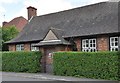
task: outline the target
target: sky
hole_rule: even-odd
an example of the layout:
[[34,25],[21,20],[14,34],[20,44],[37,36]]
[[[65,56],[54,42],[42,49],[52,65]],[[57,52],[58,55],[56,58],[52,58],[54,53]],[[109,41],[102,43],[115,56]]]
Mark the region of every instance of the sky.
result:
[[32,6],[36,8],[37,8],[37,15],[42,15],[55,12],[66,10],[74,8],[83,6],[95,3],[106,1],[109,1],[107,0],[0,0],[0,26],[2,26],[2,22],[5,21],[9,22],[11,20],[16,17],[22,16],[26,18],[27,20],[27,9],[25,9],[29,6]]

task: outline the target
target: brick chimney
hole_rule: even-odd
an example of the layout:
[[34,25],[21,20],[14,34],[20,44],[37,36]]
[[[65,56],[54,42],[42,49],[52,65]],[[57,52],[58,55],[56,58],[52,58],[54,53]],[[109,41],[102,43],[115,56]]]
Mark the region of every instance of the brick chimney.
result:
[[27,8],[28,12],[28,20],[30,20],[32,16],[37,16],[37,9],[31,6],[30,6]]
[[5,25],[5,24],[9,23],[5,21],[2,23],[3,28]]

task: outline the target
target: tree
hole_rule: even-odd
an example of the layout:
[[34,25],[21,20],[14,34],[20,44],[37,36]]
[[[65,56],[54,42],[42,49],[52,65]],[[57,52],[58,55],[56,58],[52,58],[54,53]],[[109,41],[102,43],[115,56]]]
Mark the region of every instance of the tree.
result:
[[3,51],[7,51],[8,49],[7,45],[4,43],[16,37],[18,34],[19,33],[15,26],[10,26],[8,27],[4,27],[0,28],[2,29],[2,49]]
[[0,26],[0,52],[2,49],[2,28]]

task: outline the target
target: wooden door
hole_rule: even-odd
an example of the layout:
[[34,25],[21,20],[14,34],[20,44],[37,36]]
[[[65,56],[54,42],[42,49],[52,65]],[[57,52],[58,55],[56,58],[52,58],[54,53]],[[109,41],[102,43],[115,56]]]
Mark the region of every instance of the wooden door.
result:
[[55,52],[55,48],[53,47],[48,47],[50,48],[46,48],[45,51],[45,62],[46,64],[45,65],[46,73],[53,73],[53,64],[52,66],[53,59],[53,52]]

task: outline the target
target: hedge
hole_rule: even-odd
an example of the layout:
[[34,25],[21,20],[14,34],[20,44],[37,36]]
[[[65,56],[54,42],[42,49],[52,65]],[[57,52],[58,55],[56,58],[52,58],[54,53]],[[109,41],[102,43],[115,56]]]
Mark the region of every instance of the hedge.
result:
[[59,53],[54,53],[53,62],[54,60],[53,64],[54,68],[52,69],[54,69],[54,73],[55,75],[70,76],[82,77],[98,79],[115,80],[120,80],[118,72],[119,74],[120,70],[119,72],[119,66],[117,65],[120,65],[119,63],[118,54],[120,57],[120,53],[116,52],[97,52],[91,53],[93,52],[89,53],[75,52],[57,52]]
[[2,52],[0,52],[0,71],[2,71]]
[[2,55],[2,71],[11,72],[21,72],[34,73],[42,71],[41,70],[40,61],[41,57],[41,53],[39,52],[3,52]]

